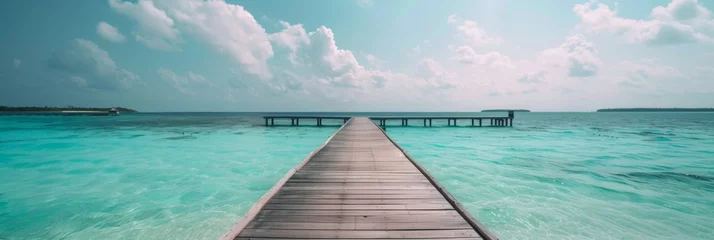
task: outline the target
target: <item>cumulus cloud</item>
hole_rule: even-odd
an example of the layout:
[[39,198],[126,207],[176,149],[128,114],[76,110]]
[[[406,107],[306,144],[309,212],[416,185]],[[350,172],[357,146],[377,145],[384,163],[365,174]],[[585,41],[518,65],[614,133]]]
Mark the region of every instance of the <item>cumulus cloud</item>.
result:
[[670,66],[660,64],[654,59],[645,59],[639,62],[623,61],[618,66],[619,70],[624,71],[625,77],[618,80],[618,84],[625,87],[636,88],[642,88],[648,86],[654,82],[669,81],[675,80],[684,76],[680,71]]
[[499,44],[504,41],[499,37],[493,37],[488,34],[485,30],[474,21],[470,20],[462,20],[454,15],[448,16],[448,22],[455,26],[458,33],[458,37],[462,39],[465,42],[473,46],[481,46],[493,44]]
[[578,4],[574,6],[573,10],[581,20],[580,27],[584,28],[592,32],[610,32],[621,36],[631,43],[642,43],[655,45],[692,43],[699,42],[712,42],[712,37],[702,32],[702,28],[709,26],[712,22],[709,12],[706,8],[698,4],[696,0],[675,0],[666,7],[658,7],[652,10],[650,19],[644,20],[638,20],[618,17],[615,11],[611,9],[606,4],[598,4],[594,7],[595,3],[591,1],[583,4]]
[[545,83],[546,81],[546,72],[544,71],[539,71],[535,72],[527,73],[521,75],[521,76],[517,81],[520,83]]
[[90,41],[82,39],[75,39],[59,50],[54,51],[48,62],[49,67],[72,75],[71,80],[81,86],[86,86],[91,88],[109,90],[126,89],[132,85],[140,82],[139,76],[123,68],[119,68],[106,51],[100,48],[94,43]]
[[299,75],[291,71],[287,70],[283,70],[281,71],[277,71],[276,76],[274,80],[269,82],[269,87],[281,93],[295,92],[303,89],[303,83],[305,80]]
[[126,41],[125,37],[118,29],[111,25],[103,21],[97,25],[97,32],[100,36],[106,40],[117,43],[121,43]]
[[540,57],[540,61],[548,65],[556,67],[566,67],[568,70],[568,75],[572,77],[588,77],[596,75],[598,70],[602,64],[600,60],[597,56],[597,51],[592,43],[586,40],[582,34],[577,34],[567,37],[562,45],[556,48],[548,49],[542,52]]
[[275,33],[269,35],[269,40],[275,43],[280,46],[286,47],[293,51],[297,51],[298,46],[309,44],[309,39],[305,30],[301,24],[291,25],[288,23],[280,20],[280,23],[285,29],[279,32]]
[[485,66],[496,69],[500,69],[511,68],[515,67],[512,62],[511,58],[502,54],[498,52],[492,51],[485,54],[477,54],[471,47],[467,46],[461,46],[455,49],[456,54],[453,58],[463,64],[472,65],[476,64]]
[[458,76],[456,73],[452,72],[446,70],[442,65],[432,58],[424,58],[417,64],[418,70],[418,75],[426,81],[429,86],[440,88],[453,88],[457,86]]
[[14,60],[13,58],[13,66],[16,70],[17,69],[21,66],[22,62],[20,59],[15,58]]
[[335,40],[333,31],[329,28],[323,26],[308,34],[309,41],[306,41],[307,45],[301,48],[299,52],[299,57],[309,67],[315,78],[324,83],[341,87],[364,87],[369,84],[373,84],[380,87],[389,75],[379,71],[367,69],[359,63],[352,52],[338,47]]
[[209,81],[203,76],[189,71],[187,76],[183,76],[178,74],[171,70],[163,68],[158,68],[157,73],[160,77],[162,79],[169,82],[174,88],[178,90],[182,93],[190,95],[194,95],[193,89],[203,87],[211,86],[214,84]]
[[692,20],[707,20],[710,16],[711,12],[702,5],[698,4],[697,0],[674,0],[666,6],[659,6],[653,9],[651,14],[653,18],[663,20],[689,21]]
[[198,1],[194,0],[170,1],[161,1],[161,6],[170,9],[169,11],[181,28],[213,46],[218,52],[227,54],[240,64],[243,71],[257,76],[263,79],[271,79],[272,75],[267,64],[267,59],[271,58],[274,53],[265,29],[256,21],[252,14],[239,5],[230,4],[223,1]]
[[367,61],[369,64],[370,65],[379,69],[379,67],[380,69],[385,62],[385,61],[379,58],[374,55],[370,54],[367,54],[364,56]]
[[291,25],[288,23],[280,20],[280,24],[285,28],[281,31],[276,33],[271,34],[268,36],[269,40],[279,46],[285,47],[291,50],[291,54],[289,55],[289,59],[294,65],[298,65],[300,61],[297,56],[298,47],[305,45],[309,45],[310,41],[304,28],[301,24]]
[[140,0],[136,3],[128,2],[124,2],[121,0],[109,0],[110,7],[117,12],[125,15],[134,20],[137,24],[137,28],[134,33],[135,40],[142,43],[149,48],[164,51],[179,51],[180,49],[177,45],[180,33],[174,26],[174,21],[167,15],[166,11],[160,9],[156,7],[153,1],[147,0]]

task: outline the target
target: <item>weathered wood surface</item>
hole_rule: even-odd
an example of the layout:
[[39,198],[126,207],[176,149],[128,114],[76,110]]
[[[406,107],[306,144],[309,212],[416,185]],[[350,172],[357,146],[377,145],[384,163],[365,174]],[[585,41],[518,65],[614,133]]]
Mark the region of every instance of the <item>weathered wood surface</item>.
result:
[[383,239],[387,238],[416,239],[497,239],[474,222],[461,206],[454,203],[454,199],[414,162],[377,126],[366,118],[352,118],[324,145],[300,166],[292,171],[261,200],[238,225],[225,235],[223,239]]

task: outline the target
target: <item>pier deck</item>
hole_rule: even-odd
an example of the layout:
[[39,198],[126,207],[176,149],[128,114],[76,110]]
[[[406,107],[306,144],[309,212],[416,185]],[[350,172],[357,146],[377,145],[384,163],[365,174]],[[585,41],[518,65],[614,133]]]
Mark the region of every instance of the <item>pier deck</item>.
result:
[[334,239],[338,238],[359,239],[399,238],[404,239],[497,239],[475,220],[463,208],[431,175],[412,159],[377,126],[369,118],[352,118],[324,144],[293,169],[254,205],[244,218],[237,223],[222,239]]
[[[409,126],[409,120],[423,120],[423,127],[432,126],[432,120],[447,120],[447,126],[457,126],[457,120],[470,120],[471,126],[484,126],[483,120],[490,120],[489,126],[499,126],[503,127],[508,126],[513,126],[514,115],[514,111],[509,111],[507,116],[379,116],[369,117],[372,121],[377,121],[379,126],[387,126],[387,121],[392,120],[401,120],[401,126]],[[296,126],[300,125],[300,120],[305,119],[310,120],[314,119],[317,126],[323,126],[322,120],[327,119],[338,120],[342,120],[346,123],[351,117],[347,116],[309,116],[287,115],[282,116],[263,116],[265,122],[265,126],[275,126],[275,119],[291,119],[291,126]]]

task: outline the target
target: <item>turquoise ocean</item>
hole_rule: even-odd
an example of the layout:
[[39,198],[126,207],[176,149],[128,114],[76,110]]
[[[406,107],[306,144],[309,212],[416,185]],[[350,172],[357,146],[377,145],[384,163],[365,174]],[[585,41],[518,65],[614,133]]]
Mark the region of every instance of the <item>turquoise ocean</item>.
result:
[[[341,122],[331,122],[335,126],[265,127],[257,113],[142,113],[108,117],[70,116],[0,116],[0,239],[217,239],[245,214],[252,205],[287,172],[336,131]],[[470,121],[458,122],[462,127],[446,127],[446,121],[434,123],[435,127],[422,127],[420,120],[407,127],[387,126],[387,133],[440,181],[467,209],[474,217],[502,239],[714,239],[714,113],[516,113],[514,128],[469,128]],[[360,115],[406,115],[410,113],[365,113]],[[430,115],[474,115],[470,113],[431,113]]]

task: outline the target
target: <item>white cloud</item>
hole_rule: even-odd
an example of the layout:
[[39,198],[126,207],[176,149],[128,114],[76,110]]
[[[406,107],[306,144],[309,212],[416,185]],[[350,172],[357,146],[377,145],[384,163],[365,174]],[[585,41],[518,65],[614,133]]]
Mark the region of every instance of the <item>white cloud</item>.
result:
[[455,25],[458,32],[458,36],[465,42],[475,47],[493,44],[499,44],[504,41],[499,37],[493,37],[486,33],[486,31],[474,21],[470,20],[462,20],[454,15],[448,16],[448,22]]
[[458,75],[453,72],[447,71],[442,65],[432,58],[424,58],[417,64],[418,70],[418,75],[424,79],[428,85],[432,87],[443,88],[453,88],[458,86]]
[[136,3],[128,2],[124,2],[121,0],[108,0],[112,9],[131,18],[136,22],[138,26],[134,33],[135,40],[142,43],[152,49],[167,51],[179,51],[180,49],[177,45],[180,33],[175,27],[174,22],[167,14],[164,10],[159,9],[155,6],[153,1],[145,0],[140,0]]
[[517,81],[521,83],[543,83],[547,82],[546,77],[546,72],[542,70],[540,71],[528,73],[523,74]]
[[300,60],[298,59],[297,54],[298,47],[304,45],[308,45],[310,41],[305,30],[301,24],[290,25],[289,23],[280,20],[280,23],[285,29],[279,32],[268,35],[269,40],[279,46],[286,47],[292,51],[288,59],[295,65],[299,64]]
[[266,31],[257,22],[252,15],[241,6],[227,3],[223,1],[199,1],[195,0],[175,1],[163,0],[160,5],[168,9],[171,16],[175,18],[181,28],[213,46],[218,52],[227,54],[240,64],[243,71],[256,75],[264,79],[271,79],[272,75],[266,61],[273,56],[273,51]]
[[668,80],[670,82],[686,77],[680,71],[670,66],[660,64],[654,59],[645,59],[639,62],[625,61],[619,63],[617,69],[624,73],[624,77],[617,79],[619,85],[626,87],[636,88],[655,87],[660,84],[667,84]]
[[174,88],[185,94],[192,95],[196,95],[192,90],[196,88],[211,86],[214,84],[201,75],[189,72],[187,76],[182,76],[178,74],[171,70],[163,68],[159,68],[157,71],[158,74],[162,79],[170,82]]
[[334,34],[331,29],[322,26],[315,31],[308,34],[309,44],[301,52],[301,58],[308,63],[316,77],[323,82],[338,86],[347,87],[361,87],[366,83],[373,79],[374,73],[364,68],[356,59],[352,52],[348,50],[338,48],[334,38]]
[[72,76],[71,80],[81,86],[86,86],[91,88],[111,90],[124,89],[141,82],[139,76],[125,69],[119,68],[106,51],[100,48],[94,43],[90,41],[82,39],[75,39],[61,49],[54,52],[48,62],[48,67],[68,73]]
[[299,46],[309,44],[309,39],[305,30],[301,24],[291,25],[288,23],[280,20],[280,23],[285,29],[279,32],[275,33],[269,35],[269,40],[281,46],[286,47],[295,52]]
[[574,6],[573,10],[581,20],[580,27],[588,30],[592,32],[600,32],[602,31],[614,33],[622,36],[630,43],[662,44],[678,44],[700,42],[711,42],[712,38],[702,32],[702,28],[708,26],[711,21],[709,18],[709,11],[700,5],[694,0],[675,0],[666,7],[658,7],[652,10],[651,19],[647,20],[638,20],[618,17],[615,11],[611,10],[606,4],[599,4],[593,9],[594,2],[591,1],[583,4],[578,4]]
[[666,6],[667,7],[659,6],[652,10],[652,17],[656,19],[667,20],[685,21],[701,19],[699,20],[707,20],[710,16],[711,12],[702,5],[698,4],[697,0],[673,0],[673,1]]
[[359,7],[364,8],[370,8],[374,6],[374,1],[372,0],[356,0],[356,3]]
[[374,55],[370,54],[367,54],[364,56],[367,61],[369,64],[369,65],[378,69],[381,69],[383,66],[385,62],[385,61],[379,58]]
[[458,61],[463,64],[471,65],[476,64],[485,66],[496,69],[515,68],[509,56],[502,55],[501,53],[493,51],[481,55],[476,53],[471,47],[467,46],[461,46],[456,49],[456,56],[453,57]]
[[556,67],[566,67],[568,70],[568,76],[575,77],[588,77],[596,75],[598,70],[602,64],[600,60],[597,56],[597,51],[592,43],[587,41],[581,33],[567,37],[562,45],[556,48],[548,49],[542,52],[539,59],[544,64]]
[[13,66],[16,70],[17,69],[21,66],[22,62],[20,59],[15,58],[14,60],[13,58]]
[[97,33],[103,38],[109,41],[117,43],[121,43],[126,41],[126,40],[125,36],[121,33],[120,33],[118,29],[111,25],[103,21],[97,25]]

